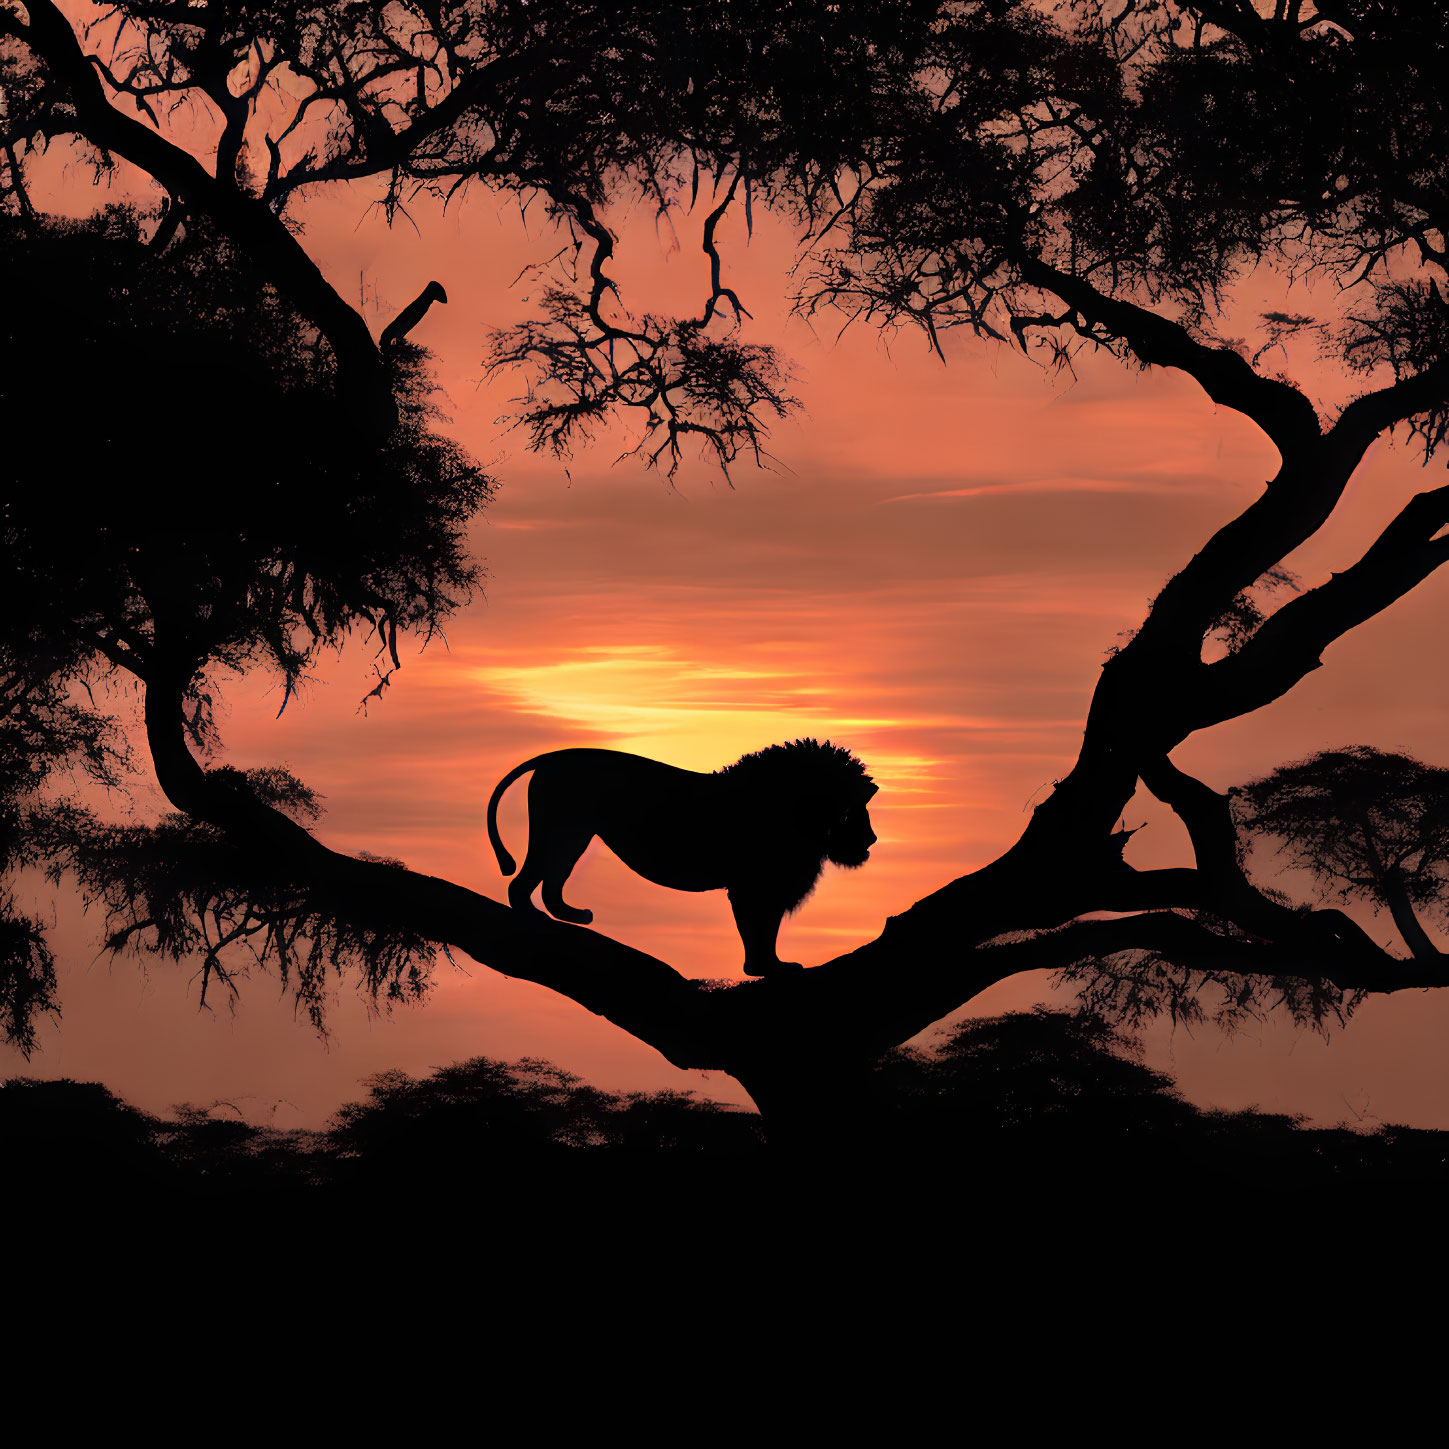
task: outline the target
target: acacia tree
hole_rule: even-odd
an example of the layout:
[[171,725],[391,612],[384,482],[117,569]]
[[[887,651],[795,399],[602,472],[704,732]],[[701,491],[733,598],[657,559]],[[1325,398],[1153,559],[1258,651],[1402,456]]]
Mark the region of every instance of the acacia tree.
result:
[[1404,942],[1417,959],[1435,961],[1441,955],[1419,918],[1416,907],[1442,914],[1449,894],[1449,771],[1401,754],[1352,745],[1280,767],[1265,778],[1231,791],[1235,814],[1246,834],[1277,839],[1279,851],[1294,865],[1312,872],[1329,898],[1363,900],[1388,911]]
[[[70,628],[61,609],[5,649],[6,698],[42,702],[6,706],[12,738],[45,741],[32,758],[109,768],[103,719],[82,709],[66,745],[72,682],[95,670],[133,676],[145,691],[146,749],[176,818],[107,854],[100,825],[31,809],[36,781],[11,791],[24,849],[85,871],[112,910],[116,937],[187,949],[259,939],[277,952],[320,941],[318,962],[390,961],[377,980],[400,981],[435,942],[568,995],[687,1067],[732,1072],[777,1123],[801,1122],[819,1081],[865,1078],[864,1065],[1009,974],[1047,966],[1078,974],[1090,999],[1124,1013],[1189,1002],[1216,983],[1233,1013],[1272,996],[1313,1020],[1361,994],[1441,983],[1436,963],[1394,957],[1338,910],[1297,908],[1250,882],[1225,796],[1174,766],[1170,752],[1193,733],[1262,708],[1316,668],[1327,645],[1413,588],[1448,558],[1449,487],[1420,493],[1345,571],[1264,613],[1285,558],[1324,525],[1373,439],[1404,424],[1432,454],[1449,426],[1449,310],[1437,285],[1449,256],[1449,180],[1441,77],[1449,19],[1397,5],[1085,0],[1054,13],[1030,3],[665,5],[421,4],[118,3],[119,38],[91,55],[54,4],[4,0],[3,177],[17,229],[39,248],[49,234],[25,188],[26,149],[63,134],[148,171],[171,197],[145,248],[164,262],[188,231],[253,268],[260,297],[280,299],[293,348],[310,349],[356,473],[389,449],[426,443],[399,401],[399,343],[440,289],[428,291],[377,341],[322,277],[287,222],[289,200],[303,187],[384,175],[391,207],[422,186],[453,193],[475,179],[538,197],[575,237],[578,282],[549,289],[538,319],[493,339],[494,364],[531,371],[524,417],[537,443],[565,450],[616,409],[639,418],[644,457],[672,464],[692,438],[726,466],[789,405],[777,359],[735,331],[745,303],[722,285],[715,231],[728,206],[779,205],[800,218],[814,262],[800,302],[889,326],[966,327],[1068,364],[1077,346],[1107,349],[1128,365],[1176,368],[1259,427],[1280,455],[1279,471],[1163,588],[1137,633],[1103,666],[1077,760],[1005,855],[892,916],[878,939],[807,972],[714,991],[609,937],[504,906],[446,881],[330,850],[305,824],[305,788],[276,774],[250,779],[197,756],[210,660],[271,665],[290,679],[316,646],[362,621],[385,632],[437,622],[415,575],[393,571],[396,590],[314,609],[313,588],[346,589],[348,558],[318,568],[286,539],[253,554],[266,584],[219,608],[210,564],[178,584],[100,542],[115,583],[110,610]],[[1278,312],[1264,322],[1271,338],[1309,333],[1367,388],[1330,420],[1292,381],[1210,330],[1225,286],[1261,265],[1327,273],[1347,286],[1351,306],[1332,324]],[[636,187],[665,207],[694,198],[702,174],[717,190],[700,238],[712,275],[700,316],[633,318],[609,276],[614,240],[601,214],[608,196]],[[1116,822],[1140,781],[1183,819],[1194,845],[1193,867],[1135,870]],[[206,165],[165,136],[166,107],[204,97],[219,121]],[[39,571],[64,572],[38,518],[20,520],[16,592],[34,608]],[[461,473],[445,500],[419,502],[420,519],[467,509]],[[35,931],[21,922],[29,988],[37,1000]],[[201,881],[165,872],[210,851]],[[306,498],[308,484],[279,461],[284,485]]]

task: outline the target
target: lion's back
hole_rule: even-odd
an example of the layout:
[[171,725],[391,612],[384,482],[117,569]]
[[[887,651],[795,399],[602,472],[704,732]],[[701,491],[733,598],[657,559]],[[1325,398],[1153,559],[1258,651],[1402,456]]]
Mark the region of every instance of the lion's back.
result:
[[723,887],[722,846],[734,833],[719,777],[695,772],[627,752],[575,747],[550,756],[547,769],[537,772],[535,789],[563,804],[635,872],[662,884],[693,890]]
[[648,757],[601,748],[575,747],[552,752],[534,777],[554,789],[566,789],[579,803],[592,802],[610,809],[669,809],[671,802],[696,799],[701,793],[701,783],[711,778]]

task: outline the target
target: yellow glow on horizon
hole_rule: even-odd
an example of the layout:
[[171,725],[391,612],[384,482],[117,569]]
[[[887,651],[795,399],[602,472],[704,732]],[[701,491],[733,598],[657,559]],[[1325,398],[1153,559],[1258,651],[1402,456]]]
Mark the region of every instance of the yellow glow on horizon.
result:
[[[584,646],[546,663],[476,665],[471,672],[478,682],[506,695],[520,712],[548,717],[598,732],[602,745],[643,754],[694,769],[715,769],[745,752],[791,738],[907,728],[917,722],[906,718],[842,717],[829,711],[830,691],[816,683],[796,684],[794,672],[699,662],[663,645]],[[914,770],[930,762],[901,757]]]

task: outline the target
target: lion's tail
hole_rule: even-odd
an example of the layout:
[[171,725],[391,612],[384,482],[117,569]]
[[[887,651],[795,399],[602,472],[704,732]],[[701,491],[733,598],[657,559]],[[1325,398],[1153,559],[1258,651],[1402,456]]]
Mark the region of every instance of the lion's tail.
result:
[[487,812],[487,826],[489,838],[495,852],[501,872],[506,876],[514,874],[517,868],[516,862],[503,843],[497,827],[497,808],[504,793],[519,778],[547,758],[546,754],[528,759],[510,771],[496,786],[490,799]]

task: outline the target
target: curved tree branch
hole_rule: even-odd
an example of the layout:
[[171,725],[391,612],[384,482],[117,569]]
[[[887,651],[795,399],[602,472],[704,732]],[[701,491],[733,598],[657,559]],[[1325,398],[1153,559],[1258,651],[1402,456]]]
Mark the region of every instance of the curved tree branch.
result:
[[1065,272],[1038,258],[1027,254],[1017,264],[1024,280],[1057,296],[1090,323],[1124,340],[1143,363],[1175,368],[1194,378],[1214,402],[1239,412],[1257,424],[1286,459],[1314,445],[1322,433],[1316,412],[1309,400],[1290,384],[1258,374],[1240,354],[1228,347],[1212,347],[1195,340],[1184,326],[1134,303],[1107,296],[1082,277]]
[[1449,398],[1449,361],[1431,364],[1421,372],[1359,397],[1347,405],[1328,433],[1329,447],[1347,454],[1356,463],[1373,440],[1394,425],[1437,407],[1442,407]]
[[[1105,296],[1089,282],[1031,257],[1020,263],[1023,277],[1056,295],[1089,322],[1124,340],[1143,363],[1174,368],[1192,376],[1215,402],[1238,411],[1258,425],[1279,450],[1283,465],[1262,496],[1217,532],[1160,593],[1141,631],[1122,652],[1117,682],[1134,673],[1136,661],[1144,661],[1155,676],[1165,667],[1176,671],[1175,691],[1183,701],[1206,684],[1199,667],[1202,638],[1232,600],[1316,532],[1336,507],[1352,473],[1372,439],[1398,416],[1412,415],[1435,384],[1433,377],[1416,387],[1400,386],[1352,404],[1326,439],[1309,399],[1288,383],[1259,375],[1236,350],[1199,343],[1182,325],[1132,303]],[[1178,742],[1162,731],[1165,747]]]

